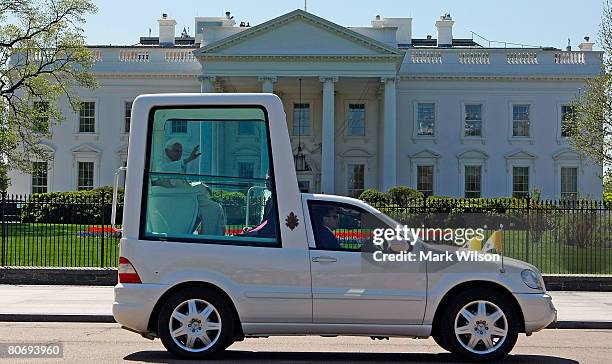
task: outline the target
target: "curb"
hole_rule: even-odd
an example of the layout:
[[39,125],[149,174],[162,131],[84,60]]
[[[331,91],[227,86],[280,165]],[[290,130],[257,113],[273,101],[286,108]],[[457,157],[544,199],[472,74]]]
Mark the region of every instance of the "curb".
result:
[[[51,315],[33,314],[0,314],[0,322],[27,322],[50,323],[54,322],[69,323],[116,323],[112,315],[88,315],[56,314]],[[546,329],[589,329],[608,330],[612,329],[612,321],[558,321],[550,324]]]
[[84,315],[62,314],[52,314],[48,315],[38,314],[0,314],[0,322],[53,322],[76,323],[116,323],[112,315]]
[[590,329],[607,330],[612,329],[612,321],[559,321],[550,324],[546,329]]

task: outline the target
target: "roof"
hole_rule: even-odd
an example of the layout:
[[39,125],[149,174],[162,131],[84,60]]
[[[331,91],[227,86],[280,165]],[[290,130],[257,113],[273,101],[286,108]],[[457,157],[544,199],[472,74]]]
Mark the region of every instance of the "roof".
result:
[[[159,45],[159,37],[140,37],[139,45]],[[175,40],[175,44],[178,45],[194,45],[195,43],[195,38],[193,37],[176,37]]]
[[294,19],[302,19],[333,31],[342,36],[362,44],[367,47],[375,49],[382,53],[398,56],[403,56],[404,52],[397,48],[385,44],[374,39],[361,34],[300,9],[298,9],[258,25],[247,28],[243,31],[208,45],[195,52],[196,56],[217,51],[256,36],[261,33],[273,29]]
[[[409,47],[437,47],[437,39],[433,38],[412,38],[412,45],[406,44],[400,44],[399,46],[400,48]],[[481,48],[479,47],[483,47],[472,39],[452,39],[452,47],[476,47]]]

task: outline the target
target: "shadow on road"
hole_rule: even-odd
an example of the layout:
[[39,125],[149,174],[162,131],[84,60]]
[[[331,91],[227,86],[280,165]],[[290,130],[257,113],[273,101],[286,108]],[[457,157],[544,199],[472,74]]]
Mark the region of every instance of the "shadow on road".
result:
[[[234,351],[228,350],[205,362],[210,363],[218,363],[235,362],[256,363],[260,362],[265,363],[272,361],[279,362],[323,362],[346,363],[354,362],[373,363],[405,362],[414,363],[462,363],[450,353],[365,353],[343,352],[266,352]],[[188,363],[193,361],[178,360],[166,351],[141,351],[127,355],[123,359],[127,361],[138,361],[152,363]],[[574,360],[556,357],[540,355],[509,355],[502,363],[538,363],[545,364],[549,363],[574,364],[579,362]]]

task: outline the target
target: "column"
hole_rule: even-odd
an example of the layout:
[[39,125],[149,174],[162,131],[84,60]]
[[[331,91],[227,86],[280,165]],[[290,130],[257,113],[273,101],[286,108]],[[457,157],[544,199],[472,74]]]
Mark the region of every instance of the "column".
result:
[[381,81],[384,85],[384,99],[383,144],[382,167],[382,190],[386,191],[397,184],[396,176],[397,146],[396,133],[397,133],[396,116],[396,78],[382,78]]
[[334,88],[334,84],[339,79],[336,77],[321,77],[320,80],[323,84],[323,97],[322,120],[322,149],[321,172],[321,193],[333,194],[335,190],[334,186],[335,184],[334,172],[335,168],[335,148],[334,144],[335,138],[335,112],[334,107],[335,101]]
[[[210,143],[210,154],[211,166],[210,166],[212,174],[217,174],[219,162],[218,158],[219,152],[219,134],[218,123],[213,123],[211,127],[211,140],[206,143]],[[201,93],[216,93],[216,76],[208,76],[202,75],[198,77],[201,83]],[[201,148],[205,145],[204,141],[200,140],[200,144]]]
[[198,78],[201,82],[201,92],[204,93],[214,93],[215,91],[216,77],[214,76],[199,76]]
[[257,78],[258,82],[262,84],[262,93],[273,93],[274,91],[274,85],[277,81],[277,77],[275,76],[261,76]]

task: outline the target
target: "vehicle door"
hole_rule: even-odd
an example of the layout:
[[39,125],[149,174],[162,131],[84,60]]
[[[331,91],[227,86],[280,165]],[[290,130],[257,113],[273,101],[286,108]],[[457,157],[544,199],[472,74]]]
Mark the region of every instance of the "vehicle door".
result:
[[426,301],[426,273],[424,264],[413,262],[387,264],[374,261],[372,253],[377,249],[373,244],[372,236],[375,229],[391,227],[373,212],[349,203],[312,199],[303,202],[309,218],[309,238],[313,301],[313,321],[317,323],[338,324],[422,324]]

